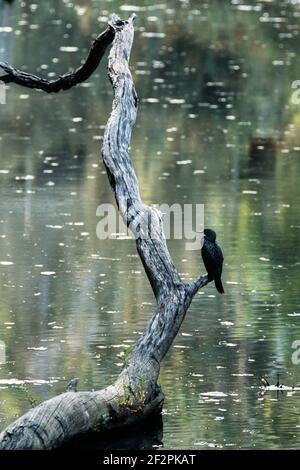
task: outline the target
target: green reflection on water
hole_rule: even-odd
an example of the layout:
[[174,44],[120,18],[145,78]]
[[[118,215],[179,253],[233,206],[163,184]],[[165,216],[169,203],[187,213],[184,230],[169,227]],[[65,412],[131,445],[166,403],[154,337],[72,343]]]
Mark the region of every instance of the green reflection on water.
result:
[[[238,2],[182,2],[170,0],[157,5],[150,1],[140,2],[131,65],[141,102],[132,144],[132,155],[145,203],[205,203],[205,225],[215,227],[225,255],[224,284],[227,295],[219,297],[211,284],[196,296],[175,344],[162,365],[161,380],[165,395],[163,448],[295,448],[299,446],[299,394],[280,396],[270,394],[258,399],[259,376],[267,373],[273,382],[278,371],[286,384],[300,383],[300,368],[291,362],[292,342],[299,338],[299,286],[299,189],[300,107],[292,103],[292,81],[299,79],[296,57],[299,47],[299,8],[287,1],[252,2],[256,9],[242,8]],[[87,84],[61,95],[51,96],[11,86],[7,93],[7,106],[0,106],[0,179],[0,260],[14,263],[0,266],[0,338],[6,345],[7,363],[0,366],[0,379],[45,380],[51,384],[20,386],[0,383],[0,428],[31,407],[29,396],[40,401],[62,391],[70,377],[79,376],[81,389],[99,388],[110,382],[120,371],[124,347],[137,339],[151,313],[155,301],[131,240],[99,241],[96,236],[96,206],[113,200],[99,155],[104,126],[110,111],[112,95],[106,75],[106,60]],[[104,28],[108,15],[115,10],[125,17],[129,8],[121,2],[82,1],[69,4],[59,1],[44,2],[35,9],[28,2],[0,12],[0,27],[12,27],[15,33],[0,32],[1,58],[41,75],[64,73],[68,68],[77,66],[88,50],[91,38]],[[185,241],[169,241],[169,248],[184,279],[192,278],[204,270],[199,253],[185,251]],[[222,396],[212,397],[201,394],[208,392],[222,392]],[[64,52],[61,47],[77,47],[77,52]],[[41,272],[56,272],[49,277]]]

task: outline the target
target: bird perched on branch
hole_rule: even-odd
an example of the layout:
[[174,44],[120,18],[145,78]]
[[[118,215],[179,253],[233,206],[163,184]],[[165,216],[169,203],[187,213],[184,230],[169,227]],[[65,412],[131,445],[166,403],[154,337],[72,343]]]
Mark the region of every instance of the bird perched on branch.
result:
[[270,385],[270,384],[266,378],[267,377],[262,376],[261,379],[261,383],[262,383],[264,387],[269,387]]
[[66,388],[66,391],[69,392],[77,392],[77,387],[79,380],[79,378],[73,378],[68,384]]
[[223,263],[223,256],[222,251],[220,247],[216,242],[216,234],[213,230],[209,229],[204,229],[203,246],[202,244],[201,253],[202,257],[209,279],[210,280],[214,280],[217,291],[221,294],[223,294],[224,290],[221,279]]

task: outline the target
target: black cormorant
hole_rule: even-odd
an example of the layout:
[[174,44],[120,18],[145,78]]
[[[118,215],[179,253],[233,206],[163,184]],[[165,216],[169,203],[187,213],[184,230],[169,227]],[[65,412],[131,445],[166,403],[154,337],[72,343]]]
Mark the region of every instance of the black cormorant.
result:
[[223,262],[223,256],[222,251],[220,247],[216,242],[216,234],[213,230],[209,229],[204,229],[204,233],[203,244],[201,250],[202,257],[209,279],[215,281],[215,285],[217,290],[220,294],[224,294],[224,290],[221,279]]

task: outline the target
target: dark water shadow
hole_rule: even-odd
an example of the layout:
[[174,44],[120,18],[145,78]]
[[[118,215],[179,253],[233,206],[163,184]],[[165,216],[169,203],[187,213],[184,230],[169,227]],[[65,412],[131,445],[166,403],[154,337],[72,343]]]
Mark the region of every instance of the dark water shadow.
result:
[[260,177],[267,174],[271,175],[275,172],[277,150],[278,148],[278,143],[275,137],[272,136],[268,137],[260,137],[252,136],[249,141],[249,148],[247,164],[244,170],[244,176],[248,178],[251,177],[255,178]]
[[152,447],[163,446],[163,420],[160,414],[151,417],[140,424],[135,426],[131,426],[125,429],[117,431],[110,431],[105,433],[99,432],[93,432],[85,434],[70,440],[58,450],[80,450],[78,451],[87,450],[149,450],[154,448]]

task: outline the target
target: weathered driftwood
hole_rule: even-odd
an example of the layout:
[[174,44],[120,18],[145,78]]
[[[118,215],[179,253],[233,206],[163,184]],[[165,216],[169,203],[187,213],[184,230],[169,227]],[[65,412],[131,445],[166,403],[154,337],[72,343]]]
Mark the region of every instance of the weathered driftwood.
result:
[[[137,178],[130,159],[129,150],[132,129],[136,118],[138,101],[128,64],[134,33],[132,16],[125,24],[122,30],[116,31],[112,49],[109,56],[109,75],[114,91],[114,99],[111,114],[106,127],[102,152],[103,161],[120,211],[127,225],[136,233],[143,233],[143,237],[136,237],[137,249],[153,290],[157,303],[156,308],[143,334],[134,347],[123,369],[115,383],[100,391],[74,393],[74,389],[42,403],[8,426],[0,435],[0,449],[50,449],[58,447],[73,436],[97,429],[102,431],[115,429],[135,423],[156,411],[160,411],[163,403],[163,394],[157,383],[161,362],[175,338],[193,297],[199,289],[208,283],[207,276],[200,277],[193,283],[187,284],[182,281],[172,261],[165,240],[161,215],[155,208],[147,206],[141,200]],[[114,16],[112,24],[119,20]],[[151,238],[146,236],[149,231]]]

